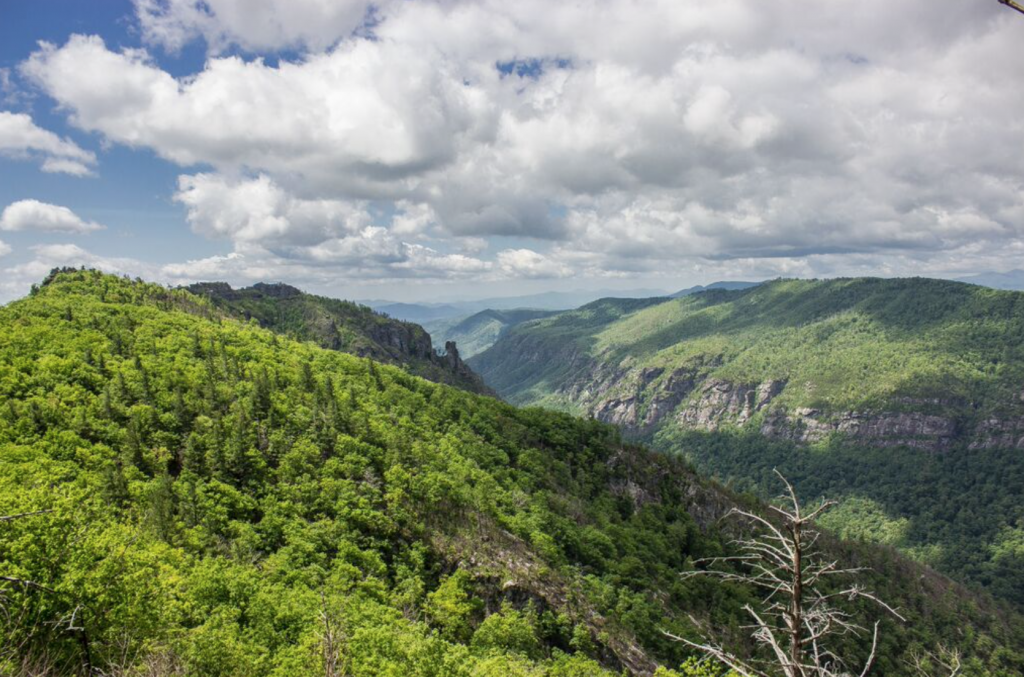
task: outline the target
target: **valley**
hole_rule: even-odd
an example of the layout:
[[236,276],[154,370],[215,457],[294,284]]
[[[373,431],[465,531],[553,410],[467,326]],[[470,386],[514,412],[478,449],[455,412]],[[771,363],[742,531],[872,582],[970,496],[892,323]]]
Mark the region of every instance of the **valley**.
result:
[[1019,458],[1024,445],[1024,295],[953,282],[923,279],[842,279],[822,281],[777,280],[741,291],[712,291],[676,300],[602,300],[575,310],[520,325],[470,363],[503,397],[516,404],[548,406],[619,425],[631,436],[667,453],[684,455],[701,469],[739,487],[762,491],[773,467],[798,477],[797,486],[806,492],[867,498],[887,520],[906,520],[910,526],[899,545],[909,553],[954,575],[985,585],[1018,602],[1024,601],[1022,554],[1013,548],[1023,523],[1024,478]]

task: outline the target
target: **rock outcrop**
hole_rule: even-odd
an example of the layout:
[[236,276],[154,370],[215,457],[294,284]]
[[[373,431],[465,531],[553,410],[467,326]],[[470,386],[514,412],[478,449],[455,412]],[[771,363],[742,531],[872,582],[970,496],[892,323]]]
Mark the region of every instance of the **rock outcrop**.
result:
[[958,429],[955,421],[947,417],[916,412],[841,412],[828,415],[816,409],[799,408],[790,413],[781,411],[765,419],[760,429],[766,436],[807,443],[820,441],[836,433],[871,446],[905,446],[925,449],[940,450],[948,447],[957,439]]
[[899,398],[892,400],[897,410],[867,411],[831,411],[802,407],[791,408],[777,401],[787,386],[786,380],[771,379],[758,383],[736,383],[708,374],[718,363],[706,362],[671,371],[660,367],[610,369],[597,363],[579,371],[573,384],[558,392],[569,401],[578,403],[596,419],[619,426],[634,436],[647,434],[670,422],[682,428],[707,431],[752,426],[767,437],[807,444],[819,442],[837,436],[868,446],[890,447],[901,446],[940,451],[964,441],[973,449],[1001,447],[1024,449],[1024,416],[1003,418],[992,417],[973,423],[944,412],[970,410],[970,404],[939,399]]
[[766,407],[785,387],[785,381],[770,380],[760,384],[750,385],[735,384],[716,378],[710,378],[701,387],[700,396],[694,399],[679,415],[678,421],[686,427],[694,427],[709,430],[716,430],[724,423],[731,423],[737,426],[742,426],[754,415]]

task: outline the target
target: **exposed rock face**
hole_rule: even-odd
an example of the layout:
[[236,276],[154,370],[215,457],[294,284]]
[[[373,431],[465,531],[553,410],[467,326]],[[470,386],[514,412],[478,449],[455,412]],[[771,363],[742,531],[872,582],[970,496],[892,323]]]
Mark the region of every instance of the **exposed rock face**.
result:
[[[375,343],[391,348],[395,353],[421,359],[431,359],[435,357],[430,337],[424,331],[416,331],[420,328],[408,324],[397,322],[373,326],[370,330],[370,335]],[[371,351],[365,351],[368,353],[362,356],[377,357]]]
[[[602,380],[594,393],[597,397],[591,411],[594,418],[631,429],[641,428],[649,425],[650,413],[646,416],[642,415],[643,399],[652,382],[664,373],[664,368],[645,368],[632,374],[630,388],[632,394],[622,397],[603,398],[602,395],[615,385],[615,374],[608,375]],[[655,397],[659,398],[663,409],[666,398],[672,398],[662,388],[655,388]]]
[[702,364],[693,367],[671,371],[656,367],[611,370],[600,366],[580,371],[578,382],[586,385],[570,386],[560,392],[569,399],[584,404],[595,418],[617,425],[634,434],[649,433],[670,419],[683,428],[712,431],[727,427],[757,425],[760,432],[768,437],[802,443],[819,442],[833,435],[839,435],[863,445],[887,447],[902,446],[939,451],[966,439],[971,449],[1002,447],[1024,449],[1024,418],[990,418],[975,424],[968,424],[941,411],[969,408],[969,404],[934,398],[925,399],[903,398],[893,400],[901,411],[848,411],[830,412],[808,408],[789,409],[775,400],[787,386],[786,380],[769,380],[759,383],[738,384],[719,378],[706,376],[707,369],[716,365]]
[[[477,383],[481,392],[491,392],[486,387],[480,378],[460,357],[455,340],[445,342],[445,351],[444,355],[438,355],[431,350],[432,357],[439,360],[454,374],[463,379]],[[427,339],[428,347],[430,343],[430,338],[428,334]]]
[[1024,449],[1024,418],[1006,420],[997,418],[990,418],[981,422],[977,427],[975,433],[975,438],[970,445],[970,449],[1007,448]]
[[827,416],[815,409],[800,408],[789,414],[782,412],[764,419],[760,431],[767,436],[807,443],[819,441],[830,435],[837,433],[853,438],[862,443],[874,446],[905,446],[938,450],[950,446],[956,438],[958,432],[956,422],[946,417],[915,412],[844,412]]
[[[703,380],[702,371],[717,365],[717,361],[705,361],[666,373],[666,369],[659,367],[650,367],[630,372],[602,372],[596,369],[593,373],[593,385],[585,390],[567,391],[569,398],[591,402],[590,411],[594,418],[621,426],[633,432],[646,432],[652,430],[669,417]],[[621,381],[629,383],[629,396],[606,396]]]
[[680,413],[679,420],[684,426],[715,430],[723,423],[728,422],[739,426],[745,424],[753,415],[766,407],[785,387],[785,382],[772,380],[757,385],[738,385],[722,380],[713,378],[706,381],[702,386],[700,396]]

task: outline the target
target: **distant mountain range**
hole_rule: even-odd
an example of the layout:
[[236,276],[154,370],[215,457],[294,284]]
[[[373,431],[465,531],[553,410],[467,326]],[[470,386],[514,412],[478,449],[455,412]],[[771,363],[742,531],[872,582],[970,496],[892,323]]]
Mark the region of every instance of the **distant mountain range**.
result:
[[966,277],[958,278],[958,281],[1004,290],[1024,290],[1024,270],[1019,269],[1015,269],[1004,273],[994,272],[982,273]]
[[484,310],[502,310],[526,308],[544,310],[565,310],[572,309],[601,298],[620,298],[665,297],[671,295],[664,290],[642,288],[623,291],[606,289],[589,291],[581,290],[565,292],[547,292],[530,295],[486,298],[477,300],[430,303],[405,303],[382,300],[368,300],[358,302],[397,319],[415,322],[424,322],[449,318],[464,318]]
[[741,290],[757,286],[761,282],[735,281],[722,281],[712,283],[706,286],[698,285],[681,290],[670,295],[671,298],[680,298],[711,290]]
[[[467,359],[487,349],[510,329],[524,322],[545,317],[560,311],[578,307],[597,299],[588,298],[594,294],[600,294],[599,298],[679,298],[710,290],[739,290],[757,286],[758,282],[722,281],[712,283],[706,286],[698,285],[669,294],[661,290],[639,289],[626,292],[561,293],[553,292],[531,296],[487,299],[472,304],[491,304],[485,309],[467,316],[462,314],[447,315],[458,308],[450,303],[427,308],[417,307],[407,304],[393,304],[391,310],[378,309],[392,316],[401,317],[439,313],[437,317],[422,317],[419,321],[439,345],[455,340],[462,356]],[[582,299],[588,299],[575,306],[564,306]]]
[[560,312],[556,310],[524,309],[500,310],[488,309],[464,318],[448,318],[424,322],[423,326],[438,343],[453,341],[457,344],[460,354],[467,359],[487,349],[512,328],[528,321],[545,317]]

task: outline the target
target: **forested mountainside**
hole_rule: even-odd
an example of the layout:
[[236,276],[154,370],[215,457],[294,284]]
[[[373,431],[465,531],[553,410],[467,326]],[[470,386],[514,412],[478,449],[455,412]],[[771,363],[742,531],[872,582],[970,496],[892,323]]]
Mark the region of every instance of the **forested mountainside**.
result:
[[[438,343],[453,341],[458,345],[462,356],[467,359],[487,349],[512,328],[526,321],[550,316],[565,311],[565,306],[558,310],[552,310],[543,308],[524,307],[520,308],[488,308],[470,315],[462,314],[456,317],[448,317],[424,321],[422,325]],[[676,298],[715,289],[735,290],[749,288],[760,284],[753,282],[721,281],[704,286],[700,285],[681,290],[671,295],[659,295],[652,291],[651,296],[662,298]],[[538,295],[538,300],[545,295]]]
[[423,327],[439,342],[454,341],[460,348],[460,353],[467,359],[487,349],[512,328],[527,321],[552,315],[559,311],[528,309],[497,310],[487,309],[467,317],[452,319],[436,320],[423,323]]
[[257,320],[261,326],[303,340],[313,341],[324,347],[402,367],[411,373],[434,381],[458,386],[479,393],[491,392],[462,360],[457,345],[446,343],[444,355],[435,351],[430,335],[419,325],[387,317],[359,304],[305,293],[290,285],[258,283],[249,288],[233,289],[225,282],[194,284],[187,288],[191,293],[208,297],[217,309],[238,317]]
[[[0,674],[472,676],[541,676],[650,675],[660,666],[678,666],[690,652],[661,631],[695,637],[694,619],[718,630],[738,653],[752,651],[741,606],[758,598],[746,586],[678,576],[697,558],[729,552],[732,524],[719,518],[741,498],[696,476],[684,462],[622,442],[613,426],[540,409],[524,409],[411,375],[397,368],[302,342],[212,312],[208,298],[91,271],[58,273],[32,295],[0,309],[0,637]],[[1020,675],[1024,669],[1022,617],[881,546],[827,540],[829,551],[846,564],[871,567],[859,580],[899,609],[907,622],[884,619],[877,675],[914,675],[913,658],[943,646],[964,652],[964,675]],[[869,640],[850,636],[839,650],[863,657]]]
[[844,279],[824,281],[777,280],[743,291],[713,291],[674,300],[603,300],[574,311],[520,325],[471,362],[484,379],[512,403],[548,405],[615,423],[659,449],[688,456],[700,469],[747,488],[763,487],[775,466],[794,478],[800,491],[854,497],[858,510],[847,510],[844,524],[833,524],[847,533],[892,544],[954,576],[989,586],[994,593],[1024,605],[1024,294],[932,279]]

